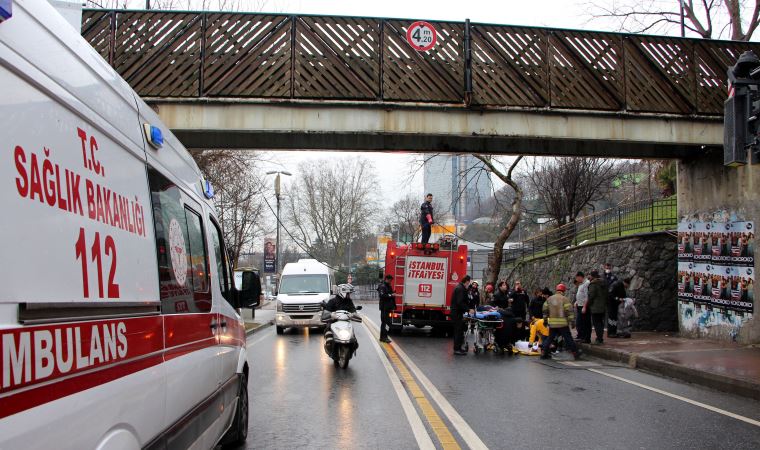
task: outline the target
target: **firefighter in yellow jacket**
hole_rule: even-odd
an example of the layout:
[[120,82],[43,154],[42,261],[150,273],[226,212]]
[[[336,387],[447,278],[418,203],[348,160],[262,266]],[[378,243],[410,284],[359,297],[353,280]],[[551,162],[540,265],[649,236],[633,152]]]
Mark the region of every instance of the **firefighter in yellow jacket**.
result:
[[561,283],[556,286],[556,293],[547,299],[543,307],[544,323],[548,322],[549,328],[549,335],[542,343],[542,359],[550,359],[550,343],[558,336],[562,336],[566,346],[573,355],[575,359],[579,359],[580,355],[580,351],[577,347],[570,331],[571,326],[574,326],[574,312],[570,299],[563,294],[566,292],[566,286]]

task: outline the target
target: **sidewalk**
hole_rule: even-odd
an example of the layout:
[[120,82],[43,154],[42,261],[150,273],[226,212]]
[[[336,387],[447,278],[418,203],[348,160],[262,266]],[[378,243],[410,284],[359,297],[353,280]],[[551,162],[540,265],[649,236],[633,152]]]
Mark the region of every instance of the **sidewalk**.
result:
[[256,309],[255,318],[252,317],[252,310],[249,308],[242,309],[242,317],[245,322],[246,334],[249,335],[257,331],[273,324],[275,312],[274,307],[274,302],[265,302],[260,308]]
[[672,333],[637,332],[629,339],[606,339],[603,345],[582,344],[581,348],[589,355],[625,363],[632,367],[722,391],[744,396],[760,400],[760,346],[742,346],[732,343],[682,338]]

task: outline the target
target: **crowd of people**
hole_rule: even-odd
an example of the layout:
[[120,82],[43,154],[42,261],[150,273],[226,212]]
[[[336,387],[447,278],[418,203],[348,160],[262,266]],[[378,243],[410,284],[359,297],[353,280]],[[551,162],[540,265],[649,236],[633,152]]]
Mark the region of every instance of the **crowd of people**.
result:
[[[610,264],[605,264],[602,272],[593,269],[587,275],[583,272],[577,272],[574,278],[575,292],[572,299],[568,296],[568,288],[562,283],[557,284],[553,292],[547,287],[534,290],[532,299],[527,293],[520,280],[516,280],[511,290],[507,281],[503,280],[494,285],[489,282],[482,288],[468,276],[464,277],[454,290],[451,308],[451,315],[454,327],[454,354],[464,355],[464,314],[484,309],[495,309],[502,316],[503,326],[495,330],[495,343],[511,356],[513,347],[517,341],[527,341],[530,348],[541,353],[541,358],[549,358],[552,352],[564,347],[577,359],[581,353],[576,342],[590,344],[593,331],[596,344],[603,344],[606,330],[608,338],[630,338],[636,311],[632,299],[628,298],[627,291],[631,282],[631,278],[619,279],[614,275]],[[575,335],[570,332],[574,327]]]

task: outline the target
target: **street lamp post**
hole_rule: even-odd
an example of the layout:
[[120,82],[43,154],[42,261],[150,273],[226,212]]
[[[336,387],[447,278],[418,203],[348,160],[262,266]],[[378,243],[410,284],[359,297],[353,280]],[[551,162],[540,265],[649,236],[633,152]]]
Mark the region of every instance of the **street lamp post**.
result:
[[270,171],[265,174],[269,175],[276,174],[275,181],[276,212],[276,274],[279,275],[281,269],[280,252],[280,218],[281,196],[281,180],[280,175],[292,176],[292,173],[285,171]]

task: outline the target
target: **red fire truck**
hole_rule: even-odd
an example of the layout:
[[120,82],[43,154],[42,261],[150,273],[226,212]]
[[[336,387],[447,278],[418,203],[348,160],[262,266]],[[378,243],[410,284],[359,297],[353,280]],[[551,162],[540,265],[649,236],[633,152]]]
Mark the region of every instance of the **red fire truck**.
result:
[[400,245],[393,241],[388,242],[385,263],[385,273],[393,275],[393,287],[396,294],[396,308],[392,313],[391,332],[400,332],[404,325],[413,325],[421,328],[428,325],[438,329],[447,330],[450,326],[450,310],[452,295],[455,286],[467,274],[467,245],[458,245],[457,239],[450,237],[444,237],[437,243],[413,243]]

